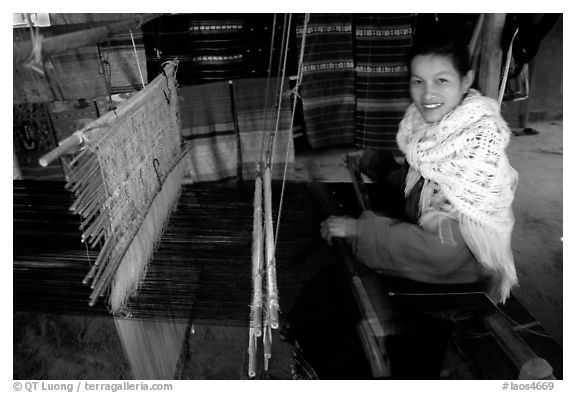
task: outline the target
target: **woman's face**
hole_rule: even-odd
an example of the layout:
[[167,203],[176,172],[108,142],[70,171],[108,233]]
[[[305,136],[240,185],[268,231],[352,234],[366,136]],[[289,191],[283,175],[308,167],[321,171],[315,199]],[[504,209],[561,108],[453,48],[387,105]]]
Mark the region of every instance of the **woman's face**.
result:
[[413,58],[411,62],[410,93],[413,101],[424,120],[429,123],[437,122],[459,105],[472,82],[474,77],[473,71],[469,71],[466,75],[462,76],[455,68],[450,58],[442,55],[418,55]]

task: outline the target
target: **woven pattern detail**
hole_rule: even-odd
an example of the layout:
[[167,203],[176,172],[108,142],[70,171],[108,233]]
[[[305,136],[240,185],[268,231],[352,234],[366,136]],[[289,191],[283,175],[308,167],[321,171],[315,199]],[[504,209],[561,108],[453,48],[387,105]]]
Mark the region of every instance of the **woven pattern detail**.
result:
[[144,89],[115,109],[115,117],[110,113],[88,125],[86,129],[91,130],[83,135],[84,149],[66,165],[68,181],[67,187],[77,195],[71,210],[82,216],[82,237],[91,247],[102,246],[98,257],[83,282],[91,284],[93,291],[90,297],[91,306],[112,287],[111,305],[113,314],[121,313],[127,299],[138,286],[145,273],[147,264],[169,214],[178,197],[181,179],[175,168],[181,159],[180,124],[176,81],[172,76],[160,75]]
[[[154,90],[149,92],[146,100],[130,114],[115,122],[111,131],[95,148],[109,194],[106,204],[110,212],[112,232],[124,231],[136,220],[147,211],[147,207],[158,192],[164,180],[174,165],[174,160],[180,155],[180,140],[177,113],[178,106],[175,88],[170,104],[164,95],[166,87],[159,84]],[[126,217],[133,218],[130,223]]]

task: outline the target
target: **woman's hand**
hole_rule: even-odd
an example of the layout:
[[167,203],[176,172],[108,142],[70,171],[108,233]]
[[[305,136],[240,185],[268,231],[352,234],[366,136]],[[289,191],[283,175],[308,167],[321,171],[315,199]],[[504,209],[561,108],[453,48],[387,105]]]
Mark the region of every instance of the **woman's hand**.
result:
[[331,216],[321,223],[321,227],[320,232],[322,237],[331,245],[331,238],[334,237],[356,237],[357,228],[357,220],[349,217],[341,216]]

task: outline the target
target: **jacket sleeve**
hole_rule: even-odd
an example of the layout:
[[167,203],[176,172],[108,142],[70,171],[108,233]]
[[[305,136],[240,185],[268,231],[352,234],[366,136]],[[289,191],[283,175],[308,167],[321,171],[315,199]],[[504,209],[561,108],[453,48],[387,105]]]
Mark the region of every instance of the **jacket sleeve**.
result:
[[350,241],[355,249],[356,256],[360,262],[380,273],[419,281],[436,283],[460,281],[471,281],[476,280],[473,276],[482,274],[480,266],[475,260],[465,243],[460,232],[458,223],[454,220],[444,217],[438,220],[438,225],[427,228],[423,228],[419,225],[398,221],[367,211],[362,214],[358,221],[357,236]]

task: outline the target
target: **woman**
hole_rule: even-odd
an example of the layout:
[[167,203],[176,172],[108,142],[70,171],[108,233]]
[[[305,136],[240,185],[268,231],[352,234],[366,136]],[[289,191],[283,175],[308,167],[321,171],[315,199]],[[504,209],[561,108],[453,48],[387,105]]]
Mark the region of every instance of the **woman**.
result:
[[429,34],[415,42],[410,55],[410,94],[413,101],[400,124],[397,140],[399,148],[406,157],[407,172],[401,173],[401,169],[382,168],[383,153],[365,152],[360,160],[360,167],[367,174],[384,179],[399,179],[403,184],[407,221],[396,220],[367,211],[358,219],[346,217],[330,217],[321,224],[321,234],[328,242],[333,236],[346,238],[353,247],[359,261],[382,274],[428,283],[449,284],[489,281],[488,294],[495,301],[504,302],[517,280],[511,248],[511,235],[514,219],[511,207],[517,182],[517,173],[509,164],[505,151],[511,133],[500,114],[498,104],[471,88],[475,73],[470,67],[466,45],[447,35]]

